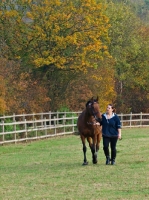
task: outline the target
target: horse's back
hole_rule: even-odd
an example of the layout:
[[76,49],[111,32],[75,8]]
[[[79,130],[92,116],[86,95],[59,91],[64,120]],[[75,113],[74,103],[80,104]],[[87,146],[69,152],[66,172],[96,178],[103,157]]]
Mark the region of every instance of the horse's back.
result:
[[77,123],[78,131],[81,132],[83,132],[81,130],[85,128],[85,118],[84,120],[85,115],[85,111],[84,109],[80,115],[79,115]]

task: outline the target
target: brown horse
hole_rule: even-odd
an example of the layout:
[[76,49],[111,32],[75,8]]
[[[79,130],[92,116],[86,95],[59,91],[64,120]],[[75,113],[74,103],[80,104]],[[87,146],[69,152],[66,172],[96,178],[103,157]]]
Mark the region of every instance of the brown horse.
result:
[[79,131],[83,146],[84,160],[83,165],[87,165],[88,163],[86,156],[87,147],[86,146],[86,138],[87,140],[92,153],[92,160],[93,164],[96,164],[97,162],[97,152],[98,152],[101,139],[102,136],[100,123],[102,118],[100,110],[99,111],[98,96],[97,99],[93,99],[93,98],[86,103],[86,109],[84,110],[83,111],[78,118],[77,126]]

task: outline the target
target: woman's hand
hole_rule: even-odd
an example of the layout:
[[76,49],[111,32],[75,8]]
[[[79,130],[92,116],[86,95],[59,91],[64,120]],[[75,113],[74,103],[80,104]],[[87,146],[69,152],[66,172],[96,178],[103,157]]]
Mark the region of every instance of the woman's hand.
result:
[[121,140],[122,139],[121,134],[118,134],[118,139]]
[[122,138],[121,133],[121,129],[118,129],[118,139],[121,140]]

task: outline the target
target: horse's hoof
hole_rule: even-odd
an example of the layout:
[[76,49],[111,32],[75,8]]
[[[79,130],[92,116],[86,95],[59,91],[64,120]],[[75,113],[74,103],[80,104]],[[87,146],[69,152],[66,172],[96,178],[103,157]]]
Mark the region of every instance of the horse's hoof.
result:
[[93,164],[97,164],[97,161],[93,161]]
[[88,165],[88,162],[85,162],[81,165],[85,166],[83,165]]

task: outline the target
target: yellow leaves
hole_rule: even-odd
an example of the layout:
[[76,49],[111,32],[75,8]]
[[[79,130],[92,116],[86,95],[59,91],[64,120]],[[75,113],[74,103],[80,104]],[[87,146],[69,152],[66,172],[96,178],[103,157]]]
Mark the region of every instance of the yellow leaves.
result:
[[60,30],[60,28],[58,24],[56,23],[53,24],[55,25],[51,24],[50,23],[51,31],[53,36],[57,36],[59,34]]
[[47,58],[49,54],[49,52],[47,51],[42,51],[42,53],[43,57]]
[[58,68],[63,69],[65,68],[65,65],[66,59],[62,57],[58,56],[57,55],[54,59],[52,56],[48,56],[47,58],[38,58],[33,61],[36,67],[44,66],[45,65],[47,66],[54,65]]
[[85,16],[86,23],[89,23],[87,24],[91,23],[91,19],[87,16]]
[[92,78],[98,81],[100,81],[104,78],[99,76],[98,76],[94,74],[93,76],[92,74]]
[[3,13],[0,9],[0,16],[2,19]]
[[103,50],[107,50],[108,49],[107,46],[103,45],[102,48]]
[[149,100],[149,92],[147,95],[147,99]]
[[26,17],[33,20],[34,18],[31,12],[27,12],[26,15]]
[[39,36],[41,32],[42,34],[43,30],[39,25],[36,25],[33,27],[34,29],[38,34]]
[[66,59],[65,58],[60,56],[56,56],[55,61],[56,65],[60,67],[61,65],[62,67],[63,68],[64,63],[65,65]]
[[72,45],[78,44],[77,37],[77,35],[75,34],[72,36],[67,36],[65,40],[67,44],[74,44]]
[[[6,109],[5,94],[6,93],[5,88],[5,81],[4,77],[0,75],[0,114],[3,114]],[[3,62],[2,59],[1,61]]]
[[60,0],[56,0],[48,1],[50,0],[45,0],[43,1],[44,5],[48,7],[49,6],[60,6],[61,5],[61,1]]
[[29,74],[26,72],[22,73],[20,75],[20,80],[26,79],[29,78]]
[[28,4],[32,3],[32,0],[21,0],[23,4],[24,3],[28,3]]
[[[13,41],[17,41],[17,44],[22,44],[19,46],[15,45],[16,56],[21,58],[21,56],[27,58],[28,64],[37,67],[41,67],[44,65],[53,65],[59,68],[68,68],[82,71],[87,72],[88,68],[92,68],[94,63],[96,64],[103,59],[103,56],[108,56],[108,50],[106,44],[108,40],[108,18],[104,14],[104,6],[98,3],[94,0],[78,0],[77,2],[71,1],[65,1],[55,0],[51,1],[47,0],[43,0],[34,4],[29,0],[24,0],[21,6],[25,5],[29,7],[29,11],[27,11],[26,16],[27,21],[18,21],[19,26],[13,26],[13,33],[16,37],[13,38]],[[8,11],[6,10],[7,15],[12,16],[16,14],[13,10]],[[19,31],[19,27],[21,27],[20,35],[18,35]]]
[[5,100],[0,97],[0,114],[4,114],[7,107],[6,108],[6,104]]
[[[62,5],[61,4],[61,1],[59,0],[55,0],[53,3],[58,6]],[[50,0],[46,0],[48,1]]]
[[103,54],[108,57],[111,58],[112,58],[112,55],[111,57],[108,51],[104,51],[104,53]]
[[15,59],[18,60],[22,57],[19,56],[15,56]]
[[16,10],[12,10],[8,11],[9,10],[5,11],[5,17],[9,18],[10,17],[14,17],[18,15],[18,12]]
[[48,59],[40,58],[35,59],[33,62],[34,63],[36,67],[38,67],[46,65],[50,65],[52,63],[53,59],[52,57],[51,59],[50,55]]
[[114,76],[114,70],[112,66],[112,62],[109,61],[111,60],[105,60],[101,62],[100,63],[98,68],[95,68],[94,66],[95,64],[91,66],[93,67],[92,69],[88,69],[89,73],[86,74],[87,81],[88,79],[91,86],[92,90],[95,96],[96,95],[98,94],[100,101],[101,111],[104,112],[105,112],[106,107],[108,103],[110,103],[114,101],[116,97],[115,87]]
[[0,83],[1,81],[0,88],[0,97],[4,97],[5,95],[5,89],[4,91],[5,86],[5,82],[3,76],[0,75]]

